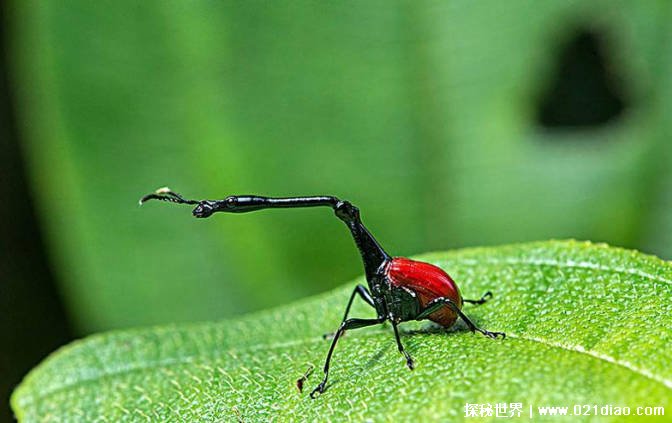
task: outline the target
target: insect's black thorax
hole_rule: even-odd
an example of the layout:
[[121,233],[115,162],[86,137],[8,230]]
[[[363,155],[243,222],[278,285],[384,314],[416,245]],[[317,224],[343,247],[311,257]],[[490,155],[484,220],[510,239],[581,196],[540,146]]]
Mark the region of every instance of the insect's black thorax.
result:
[[369,281],[369,287],[371,291],[378,317],[382,317],[398,323],[401,322],[415,319],[419,312],[419,303],[415,292],[405,288],[393,286],[386,274],[378,274]]
[[383,272],[378,272],[368,280],[371,294],[378,317],[388,317],[388,303],[387,299],[389,295],[390,288],[390,284]]

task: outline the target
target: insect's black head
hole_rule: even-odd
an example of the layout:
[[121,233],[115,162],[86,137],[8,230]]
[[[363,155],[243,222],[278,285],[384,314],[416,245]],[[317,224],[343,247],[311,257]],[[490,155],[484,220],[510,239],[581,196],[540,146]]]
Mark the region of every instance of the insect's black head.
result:
[[335,207],[335,214],[342,220],[346,222],[357,221],[360,219],[359,210],[357,207],[353,206],[350,202],[346,201],[339,201]]
[[215,202],[207,200],[204,200],[199,202],[192,212],[193,215],[198,218],[206,218],[213,214],[215,210]]

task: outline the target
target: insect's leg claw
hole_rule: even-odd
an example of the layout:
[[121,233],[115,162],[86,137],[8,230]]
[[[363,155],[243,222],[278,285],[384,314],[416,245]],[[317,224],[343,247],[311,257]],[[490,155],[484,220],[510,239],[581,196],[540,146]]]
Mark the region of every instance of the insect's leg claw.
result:
[[322,381],[310,394],[310,398],[313,399],[317,398],[316,397],[315,394],[317,393],[321,394],[324,392],[325,386],[325,381]]
[[493,339],[497,339],[497,337],[501,336],[503,340],[506,336],[506,334],[502,332],[496,332],[484,331],[484,335],[485,335]]

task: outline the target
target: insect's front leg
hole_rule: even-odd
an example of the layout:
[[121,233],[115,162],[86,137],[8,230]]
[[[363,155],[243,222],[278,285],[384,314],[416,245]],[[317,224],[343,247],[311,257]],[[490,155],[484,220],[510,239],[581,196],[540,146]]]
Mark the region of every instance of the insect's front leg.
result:
[[[346,308],[343,319],[342,318],[342,323],[346,321],[348,317],[349,312],[353,302],[356,296],[359,295],[366,303],[375,308],[374,300],[366,287],[362,284],[358,284],[355,289],[352,293]],[[322,335],[325,340],[332,337],[336,334],[333,332]]]
[[365,327],[383,323],[385,319],[384,318],[370,319],[362,319],[352,318],[354,319],[349,319],[343,322],[335,334],[327,356],[323,370],[324,374],[324,378],[316,388],[311,392],[310,397],[314,399],[316,393],[323,393],[325,389],[328,378],[330,362],[332,355],[338,340],[343,334],[347,330]]

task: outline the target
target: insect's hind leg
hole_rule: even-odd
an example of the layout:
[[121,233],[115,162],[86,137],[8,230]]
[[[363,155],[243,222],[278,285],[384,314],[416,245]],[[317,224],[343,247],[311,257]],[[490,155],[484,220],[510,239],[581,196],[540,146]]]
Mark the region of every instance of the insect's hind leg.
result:
[[478,332],[488,337],[495,339],[500,336],[505,339],[505,333],[501,332],[493,332],[480,328],[473,323],[460,309],[453,301],[445,297],[438,297],[428,303],[426,308],[416,317],[417,320],[421,320],[426,318],[442,307],[448,307],[462,319],[469,329],[473,332]]
[[479,305],[483,304],[493,297],[493,294],[489,291],[488,290],[481,298],[477,300],[469,299],[463,299],[462,301],[466,303],[474,304]]

